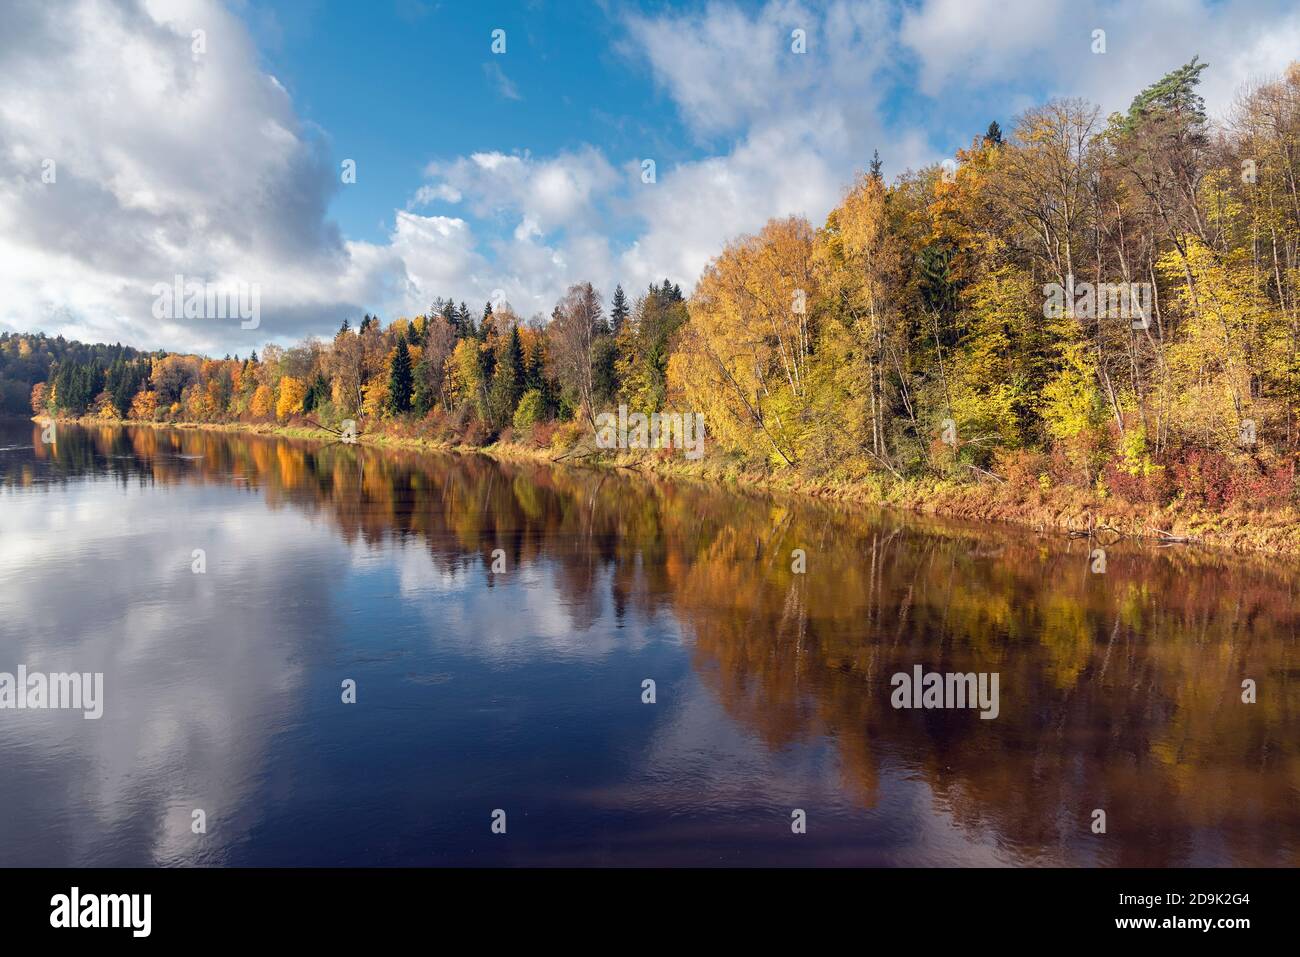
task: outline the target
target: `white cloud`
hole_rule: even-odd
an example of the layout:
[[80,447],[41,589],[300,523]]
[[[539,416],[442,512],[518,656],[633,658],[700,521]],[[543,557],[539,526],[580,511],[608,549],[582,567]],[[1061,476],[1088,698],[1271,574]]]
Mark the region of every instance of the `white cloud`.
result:
[[[919,6],[903,11],[899,39],[918,58],[922,90],[943,104],[954,99],[1000,101],[1010,89],[1035,102],[1041,99],[1038,90],[1045,87],[1052,95],[1082,97],[1098,104],[1107,112],[1124,110],[1137,92],[1196,55],[1212,66],[1203,76],[1201,91],[1212,114],[1224,114],[1241,84],[1255,76],[1278,75],[1300,52],[1300,8],[1288,0],[1151,0],[1125,3],[1088,0],[925,0]],[[1093,30],[1105,30],[1106,53],[1093,53]]]
[[[889,12],[886,5],[838,2],[817,13],[798,3],[774,2],[753,13],[718,3],[698,13],[629,18],[624,52],[647,63],[654,81],[672,98],[687,126],[703,142],[718,134],[739,133],[728,152],[675,164],[658,157],[656,183],[641,182],[641,157],[611,157],[590,146],[544,159],[528,154],[482,153],[429,164],[417,200],[455,194],[474,216],[506,222],[511,237],[491,244],[501,286],[520,312],[546,312],[568,283],[590,278],[607,296],[618,281],[635,293],[667,275],[689,289],[706,263],[737,235],[758,229],[769,218],[798,212],[819,223],[878,146],[896,168],[925,161],[931,153],[919,131],[901,134],[887,129],[879,117],[891,69]],[[807,53],[792,52],[791,30],[806,30]],[[634,237],[629,241],[613,240],[621,231]]]
[[[475,251],[476,243],[472,229],[464,219],[439,216],[424,217],[399,210],[387,245],[368,247],[365,252],[375,257],[389,257],[392,271],[403,273],[397,284],[374,292],[371,301],[388,303],[394,311],[409,315],[423,312],[436,297],[457,294],[486,299],[491,290],[486,261]],[[362,244],[353,244],[353,255],[362,254]]]
[[484,253],[478,257],[481,268],[471,282],[451,283],[450,289],[467,289],[483,299],[499,288],[520,315],[547,314],[569,284],[589,278],[608,295],[616,279],[608,235],[612,205],[630,177],[614,168],[602,152],[588,145],[541,160],[528,153],[481,152],[428,164],[424,172],[431,181],[417,189],[415,201],[453,197],[471,215],[501,227],[501,238],[482,238]]
[[[817,225],[879,148],[888,174],[936,160],[986,125],[1048,95],[1079,95],[1121,110],[1136,92],[1198,52],[1211,64],[1202,86],[1211,110],[1225,110],[1239,84],[1278,71],[1300,48],[1300,9],[1279,0],[1151,0],[1145,3],[968,0],[771,2],[757,8],[726,3],[623,20],[628,69],[641,65],[678,112],[689,140],[656,157],[657,183],[641,182],[641,159],[583,144],[548,156],[488,149],[431,162],[383,242],[346,241],[327,214],[340,178],[317,131],[300,119],[284,86],[262,70],[244,24],[214,0],[54,0],[7,9],[0,53],[0,324],[87,339],[213,352],[244,352],[265,341],[327,331],[364,308],[387,316],[420,312],[438,294],[482,301],[501,288],[519,313],[547,313],[568,284],[590,278],[607,296],[618,281],[633,293],[667,275],[689,290],[703,267],[728,241],[778,215],[803,214]],[[200,280],[259,283],[263,316],[261,328],[243,333],[236,322],[154,320],[150,289],[178,273]],[[1107,53],[1089,51],[1094,28],[1107,30]],[[57,183],[40,181],[45,158],[57,161]],[[191,30],[206,30],[206,52],[191,51]],[[790,47],[795,29],[806,31],[806,53]],[[510,80],[489,70],[507,97]]]
[[498,63],[494,61],[488,61],[483,64],[484,73],[495,88],[500,96],[510,100],[519,101],[523,99],[516,86],[506,75]]
[[[5,322],[19,328],[50,328],[80,337],[209,349],[300,331],[296,311],[328,302],[333,285],[320,279],[348,271],[346,246],[325,213],[337,179],[280,83],[254,68],[256,53],[240,20],[211,2],[153,2],[146,7],[89,0],[22,6],[0,47],[0,149],[0,282]],[[263,329],[241,333],[237,323],[160,323],[151,316],[152,286],[179,273],[199,280],[255,282],[262,287]],[[193,53],[191,32],[205,30],[205,52]],[[55,182],[41,181],[44,158],[54,160]]]
[[437,201],[444,201],[450,203],[459,203],[464,195],[458,190],[446,184],[430,185],[426,184],[417,190],[408,209],[417,206],[428,205]]
[[433,182],[421,188],[444,197],[456,195],[478,216],[515,216],[517,223],[530,222],[530,230],[544,234],[559,229],[595,222],[601,214],[600,202],[619,183],[620,177],[601,152],[589,145],[576,150],[558,154],[548,159],[536,159],[529,153],[480,152],[448,161],[434,161],[427,165],[425,173]]
[[[1063,0],[927,0],[918,7],[904,10],[899,39],[918,53],[922,66],[920,78],[922,91],[931,96],[940,95],[949,83],[966,84],[973,80],[999,79],[1026,69],[1025,56],[1038,51],[1045,42],[1060,36],[1059,26],[1066,10]],[[1089,54],[1090,30],[1078,30],[1078,50]],[[1080,17],[1078,23],[1087,23],[1087,17]]]
[[[881,118],[896,66],[890,50],[893,31],[887,4],[834,2],[815,11],[802,4],[776,0],[752,14],[733,6],[714,4],[700,12],[655,19],[635,17],[629,21],[630,49],[643,51],[656,82],[673,97],[690,129],[702,139],[728,132],[740,133],[728,152],[658,170],[657,183],[641,186],[630,200],[647,227],[621,259],[623,270],[637,288],[667,274],[689,289],[708,260],[739,235],[757,230],[770,218],[799,213],[818,225],[878,148],[895,170],[926,161],[931,153],[920,131],[891,128]],[[806,53],[794,53],[792,30],[804,30]]]

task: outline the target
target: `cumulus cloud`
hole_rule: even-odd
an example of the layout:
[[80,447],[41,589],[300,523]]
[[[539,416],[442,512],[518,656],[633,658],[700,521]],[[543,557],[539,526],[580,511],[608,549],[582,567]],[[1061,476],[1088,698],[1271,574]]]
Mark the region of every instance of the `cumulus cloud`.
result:
[[[1085,0],[927,0],[902,12],[899,42],[917,58],[920,87],[942,107],[957,99],[1002,102],[1009,94],[1021,102],[1037,101],[1044,89],[1051,95],[1084,97],[1108,111],[1124,110],[1137,92],[1197,54],[1213,67],[1203,75],[1202,92],[1211,113],[1225,113],[1240,86],[1253,77],[1280,74],[1300,50],[1300,8],[1288,0],[1153,0],[1125,3]],[[1095,30],[1104,30],[1105,53],[1094,53]]]
[[[797,212],[820,222],[879,146],[897,168],[925,161],[932,152],[920,130],[889,129],[881,120],[882,103],[897,72],[889,56],[890,14],[887,5],[837,2],[815,12],[800,3],[773,2],[755,11],[715,4],[699,12],[628,18],[622,53],[648,68],[652,81],[667,93],[706,156],[678,162],[658,157],[654,182],[642,182],[642,157],[610,157],[590,145],[543,160],[528,154],[483,153],[430,163],[416,201],[452,200],[476,216],[506,221],[510,237],[493,244],[503,286],[517,309],[547,311],[567,283],[588,278],[608,295],[617,281],[635,291],[668,275],[689,290],[705,264],[737,235],[758,229],[769,218]],[[718,136],[734,137],[728,150],[710,154],[708,142]],[[804,30],[806,53],[794,52],[792,30]]]
[[[986,126],[1050,95],[1082,95],[1108,110],[1123,109],[1135,92],[1198,52],[1211,65],[1202,87],[1211,110],[1224,111],[1242,82],[1280,71],[1300,47],[1300,9],[1282,0],[1153,0],[1123,4],[1093,0],[921,0],[917,3],[773,0],[759,6],[723,2],[619,20],[621,64],[664,95],[681,125],[641,156],[580,144],[546,156],[520,150],[486,149],[432,159],[402,209],[380,211],[392,226],[378,243],[346,239],[328,215],[340,179],[323,132],[301,119],[286,88],[262,69],[245,24],[214,0],[18,0],[7,5],[0,55],[0,325],[93,340],[221,353],[332,331],[343,316],[415,314],[440,294],[481,302],[500,289],[520,314],[547,313],[568,284],[589,278],[607,295],[617,281],[633,292],[667,275],[689,290],[705,265],[730,240],[777,216],[802,213],[817,225],[879,148],[888,174],[939,160]],[[262,326],[244,332],[236,322],[154,319],[151,287],[178,274],[201,280],[260,284]],[[492,61],[485,74],[506,99],[519,93]],[[1092,30],[1106,29],[1107,53],[1091,53]],[[655,182],[642,182],[641,162],[656,159]],[[43,182],[44,161],[55,161],[56,182]],[[204,50],[194,52],[194,30],[203,30]]]
[[[942,95],[949,83],[1005,79],[1026,68],[1026,61],[1039,53],[1047,40],[1072,32],[1058,29],[1068,8],[1063,0],[927,0],[918,7],[903,12],[899,39],[914,50],[920,59],[919,81],[923,92],[931,96]],[[1078,57],[1090,53],[1091,31],[1075,29]],[[1080,28],[1089,18],[1081,14],[1069,19]]]
[[427,197],[467,203],[474,214],[480,216],[514,216],[519,223],[530,222],[533,231],[545,233],[565,227],[589,225],[601,214],[600,203],[621,178],[601,152],[590,145],[546,159],[537,159],[529,153],[507,154],[497,151],[476,153],[448,161],[435,161],[428,164],[424,173],[433,181],[420,189]]
[[[705,264],[736,236],[759,229],[770,218],[794,213],[819,224],[878,148],[896,170],[925,162],[932,154],[921,131],[884,123],[884,100],[900,77],[892,46],[891,11],[887,4],[836,2],[813,9],[801,3],[776,0],[754,12],[728,5],[712,5],[701,11],[662,18],[631,17],[629,49],[642,51],[657,84],[673,98],[690,130],[704,142],[720,134],[737,135],[729,151],[674,165],[631,199],[646,228],[621,258],[625,271],[645,282],[669,272],[689,289]],[[795,52],[800,38],[805,52]]]
[[605,291],[612,291],[613,268],[607,235],[619,191],[624,189],[629,175],[615,169],[602,152],[588,145],[547,158],[535,158],[530,152],[510,153],[488,151],[428,163],[424,174],[431,180],[415,191],[415,205],[427,205],[439,200],[463,207],[468,214],[499,227],[499,237],[481,240],[491,255],[491,270],[485,264],[478,281],[455,283],[449,288],[468,288],[479,296],[499,289],[520,315],[547,314],[567,285],[583,278],[609,284]]
[[[281,320],[297,307],[322,304],[319,277],[348,273],[347,248],[326,212],[337,179],[312,131],[300,121],[285,90],[274,78],[253,68],[256,53],[241,22],[215,3],[159,2],[146,6],[77,0],[63,3],[27,3],[6,12],[6,40],[0,48],[0,84],[7,92],[0,105],[0,278],[7,324],[21,328],[50,327],[78,337],[201,348],[239,341],[238,324],[162,322],[152,317],[153,285],[181,274],[201,281],[260,284],[266,325],[275,333],[297,333]],[[195,30],[201,31],[201,52],[196,52]]]

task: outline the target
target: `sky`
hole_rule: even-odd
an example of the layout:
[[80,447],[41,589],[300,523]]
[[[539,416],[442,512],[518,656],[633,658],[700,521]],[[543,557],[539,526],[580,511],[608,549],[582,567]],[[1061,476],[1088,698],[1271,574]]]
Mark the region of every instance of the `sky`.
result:
[[[410,0],[0,0],[0,328],[220,356],[332,333],[367,312],[389,319],[426,312],[435,297],[509,303],[520,316],[547,315],[570,283],[591,280],[607,299],[618,282],[633,296],[666,277],[690,291],[703,268],[732,240],[758,230],[770,218],[798,214],[819,225],[878,149],[887,178],[951,157],[996,119],[1009,132],[1021,110],[1054,97],[1083,97],[1107,112],[1125,109],[1136,92],[1197,54],[1208,65],[1201,87],[1211,114],[1226,119],[1239,88],[1279,74],[1300,52],[1300,4],[1283,0],[908,0],[709,2]],[[159,290],[177,277],[242,294],[258,306],[256,320],[159,314]]]

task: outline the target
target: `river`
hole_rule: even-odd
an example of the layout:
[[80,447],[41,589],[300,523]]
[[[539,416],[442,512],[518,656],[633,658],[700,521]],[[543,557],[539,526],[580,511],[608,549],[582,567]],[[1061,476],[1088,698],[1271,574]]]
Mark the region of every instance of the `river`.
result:
[[[1296,567],[1184,546],[1109,544],[1099,573],[1094,541],[656,480],[633,472],[497,462],[479,455],[426,454],[229,433],[60,425],[51,444],[30,421],[0,421],[0,672],[103,674],[102,717],[69,708],[0,708],[0,865],[1295,865],[1300,862],[1300,649]],[[997,675],[997,707],[898,708],[895,677],[923,672]]]

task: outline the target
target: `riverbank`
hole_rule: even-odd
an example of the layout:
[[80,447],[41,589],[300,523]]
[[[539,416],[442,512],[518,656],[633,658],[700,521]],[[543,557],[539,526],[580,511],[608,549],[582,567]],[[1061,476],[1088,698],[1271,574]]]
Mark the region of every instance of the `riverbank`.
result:
[[[1133,503],[1074,486],[1018,485],[993,479],[961,482],[939,478],[895,478],[879,472],[864,476],[811,477],[787,470],[763,469],[736,458],[712,456],[696,461],[657,452],[610,452],[575,446],[566,450],[515,442],[473,446],[438,441],[416,434],[389,431],[364,433],[358,438],[362,445],[418,451],[485,455],[503,461],[527,461],[576,467],[631,470],[666,479],[696,481],[742,491],[778,492],[853,504],[900,509],[931,516],[1014,524],[1045,532],[1084,537],[1090,534],[1105,543],[1122,538],[1145,539],[1178,546],[1199,546],[1300,558],[1300,511],[1293,507],[1263,510],[1234,507],[1220,511]],[[160,423],[87,417],[63,420],[86,426],[119,426],[242,433],[318,441],[338,441],[338,433],[307,423]]]

